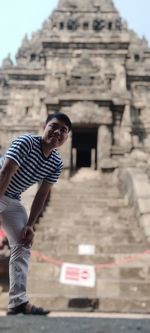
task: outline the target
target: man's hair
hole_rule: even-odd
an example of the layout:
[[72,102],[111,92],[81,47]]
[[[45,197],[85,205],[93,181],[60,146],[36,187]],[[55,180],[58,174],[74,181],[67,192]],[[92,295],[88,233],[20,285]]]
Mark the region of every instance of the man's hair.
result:
[[48,115],[48,116],[45,123],[46,124],[50,121],[55,118],[56,119],[64,122],[67,127],[68,127],[69,131],[72,129],[72,124],[69,118],[66,114],[58,112],[55,113],[51,114]]

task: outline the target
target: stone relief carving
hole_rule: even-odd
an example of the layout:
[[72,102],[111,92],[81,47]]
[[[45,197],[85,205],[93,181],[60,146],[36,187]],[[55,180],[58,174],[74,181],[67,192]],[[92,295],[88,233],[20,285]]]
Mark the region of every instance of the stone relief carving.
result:
[[98,91],[103,92],[111,89],[111,83],[112,77],[109,77],[108,73],[105,73],[104,69],[102,67],[96,65],[88,58],[83,56],[80,60],[78,64],[73,67],[71,71],[67,76],[67,72],[64,76],[63,74],[63,81],[61,78],[59,84],[60,88],[67,92],[74,91],[76,94],[76,92],[80,92],[87,89],[87,87],[89,91]]
[[150,90],[150,83],[149,85],[143,84],[145,85],[141,84],[137,84],[139,85],[134,86],[134,93],[138,95],[139,93],[143,93],[148,92],[149,94]]
[[[66,29],[70,31],[75,31],[79,29],[80,29],[80,32],[85,30],[91,30],[91,26],[94,32],[95,31],[99,32],[103,30],[103,29],[108,30],[119,30],[119,31],[123,30],[127,30],[126,24],[121,22],[123,21],[122,20],[118,18],[117,20],[111,19],[113,20],[105,20],[100,17],[93,20],[89,19],[88,18],[83,20],[84,19],[70,18],[69,20],[64,18],[61,20],[57,18],[57,19],[53,20],[53,24],[52,25],[53,31],[58,32],[58,30],[61,30]],[[56,34],[55,38],[57,36]]]
[[120,30],[121,32],[123,25],[122,24],[122,20],[119,18],[118,18],[115,23],[116,29]]
[[142,108],[147,105],[149,105],[150,101],[150,84],[144,83],[146,84],[137,84],[132,87],[133,104],[135,107]]
[[72,121],[76,123],[81,123],[85,124],[94,122],[96,124],[111,124],[112,122],[112,114],[109,108],[107,107],[101,107],[96,104],[97,103],[89,102],[77,102],[72,105],[72,107],[64,107],[62,108],[62,112],[64,112],[70,116]]
[[105,26],[105,21],[104,20],[96,19],[93,21],[93,29],[96,31],[101,31]]
[[96,8],[113,10],[115,9],[115,7],[112,0],[107,0],[107,2],[104,0],[98,1],[100,0],[84,0],[84,2],[82,2],[79,0],[73,1],[75,0],[60,0],[58,6],[58,8],[68,8],[77,9],[75,8],[84,9],[82,8],[87,9],[87,8],[89,9]]
[[77,19],[69,19],[67,23],[67,27],[68,29],[73,31],[77,30],[77,29],[79,25]]
[[9,83],[8,78],[7,78],[3,76],[1,76],[0,79],[0,94],[5,95],[7,95],[9,90]]

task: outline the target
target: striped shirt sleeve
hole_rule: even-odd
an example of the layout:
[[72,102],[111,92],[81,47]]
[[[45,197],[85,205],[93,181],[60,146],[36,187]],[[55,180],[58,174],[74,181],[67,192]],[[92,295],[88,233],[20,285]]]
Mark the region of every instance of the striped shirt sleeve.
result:
[[10,147],[7,151],[5,157],[12,159],[14,161],[20,166],[22,162],[26,159],[32,148],[32,137],[29,135],[23,135],[16,138],[16,139],[12,141],[12,143]]
[[59,179],[61,173],[63,169],[63,162],[61,159],[61,162],[60,162],[58,167],[56,168],[55,172],[51,173],[47,176],[44,178],[44,182],[45,181],[51,184],[54,184],[58,181],[58,177]]

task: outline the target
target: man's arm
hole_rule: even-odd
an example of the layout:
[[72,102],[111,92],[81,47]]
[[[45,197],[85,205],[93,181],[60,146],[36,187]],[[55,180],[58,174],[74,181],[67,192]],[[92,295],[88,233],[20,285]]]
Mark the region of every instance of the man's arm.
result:
[[27,244],[32,244],[33,239],[34,235],[34,227],[37,220],[41,212],[43,211],[44,205],[49,194],[51,192],[52,184],[43,181],[38,190],[36,194],[32,204],[30,213],[27,225],[24,229],[21,238],[21,240]]
[[13,175],[15,174],[19,167],[17,163],[12,160],[13,159],[6,158],[6,159],[1,169],[0,170],[0,198],[2,197],[6,190],[10,182]]
[[41,212],[43,211],[44,205],[49,194],[51,190],[52,186],[53,185],[43,181],[38,190],[33,201],[31,208],[30,214],[27,225],[32,226],[34,226]]

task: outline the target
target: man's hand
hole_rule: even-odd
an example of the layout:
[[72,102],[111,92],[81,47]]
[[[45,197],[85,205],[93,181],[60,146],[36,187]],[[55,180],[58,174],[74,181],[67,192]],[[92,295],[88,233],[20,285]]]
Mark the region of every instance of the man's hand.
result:
[[35,228],[32,226],[27,225],[23,230],[21,236],[21,242],[22,242],[26,245],[32,245],[33,241]]

